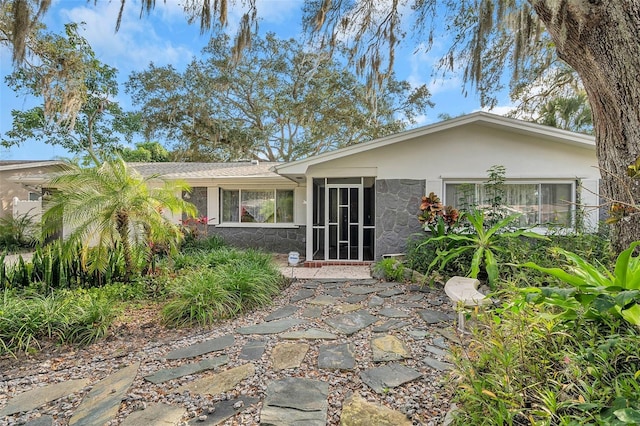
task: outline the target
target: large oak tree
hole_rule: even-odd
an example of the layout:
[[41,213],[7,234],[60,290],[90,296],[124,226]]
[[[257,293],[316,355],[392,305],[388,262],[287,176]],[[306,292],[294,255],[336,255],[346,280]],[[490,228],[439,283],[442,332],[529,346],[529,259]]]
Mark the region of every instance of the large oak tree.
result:
[[[379,85],[391,68],[397,43],[408,33],[416,34],[430,45],[435,31],[442,21],[453,36],[452,49],[446,63],[450,65],[461,58],[467,64],[465,75],[483,97],[498,85],[504,68],[509,61],[513,72],[513,81],[517,81],[524,69],[543,69],[557,57],[567,63],[581,78],[592,109],[598,161],[603,175],[603,196],[622,205],[635,207],[640,196],[640,182],[627,176],[627,167],[640,156],[640,81],[637,74],[640,69],[640,2],[635,0],[390,0],[382,2],[375,0],[313,0],[305,5],[307,27],[311,33],[324,35],[323,39],[331,45],[346,39],[350,44],[354,62],[360,71],[366,73],[372,86]],[[228,5],[238,3],[245,6],[247,12],[242,18],[236,44],[236,53],[247,44],[258,15],[256,0],[237,2],[231,1],[185,0],[184,7],[190,19],[199,19],[203,29],[226,24]],[[632,213],[615,224],[614,247],[619,251],[640,238],[640,214]],[[34,9],[21,21],[29,23],[38,16]],[[143,0],[143,11],[155,6],[155,0]],[[20,38],[15,38],[12,43],[19,58]],[[47,6],[50,0],[30,0],[41,7]],[[414,21],[413,31],[406,23],[408,19]],[[29,0],[13,0],[18,4]]]
[[157,67],[152,64],[147,70],[133,73],[126,85],[135,105],[140,107],[146,138],[155,138],[174,143],[173,157],[186,161],[214,161],[252,158],[270,161],[290,161],[397,132],[403,129],[430,106],[428,90],[425,85],[412,89],[408,83],[387,78],[383,87],[372,96],[366,86],[325,50],[311,51],[296,39],[281,40],[271,33],[264,38],[254,38],[241,57],[233,58],[229,37],[222,35],[213,38],[199,57],[194,59],[182,73],[170,66]]

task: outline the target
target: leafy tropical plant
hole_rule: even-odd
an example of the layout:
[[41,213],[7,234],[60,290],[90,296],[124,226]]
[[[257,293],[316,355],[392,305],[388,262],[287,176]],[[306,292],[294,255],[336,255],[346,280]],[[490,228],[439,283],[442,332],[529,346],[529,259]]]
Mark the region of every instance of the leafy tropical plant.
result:
[[585,319],[606,319],[612,316],[621,318],[633,325],[640,326],[640,256],[634,254],[636,247],[640,245],[639,241],[632,244],[618,255],[613,272],[600,264],[594,265],[576,254],[562,249],[555,249],[555,252],[565,257],[570,263],[566,269],[542,267],[532,262],[525,263],[519,266],[536,270],[552,276],[569,285],[571,287],[532,287],[525,289],[531,299],[538,302],[557,306],[562,309],[561,317],[566,320],[575,319],[580,311],[584,311]]
[[[161,244],[175,250],[182,237],[181,229],[164,215],[165,210],[175,214],[185,213],[194,217],[196,210],[194,206],[176,195],[190,189],[186,183],[177,181],[169,182],[156,175],[144,177],[131,168],[119,157],[95,167],[82,168],[74,164],[68,164],[69,169],[51,180],[51,186],[57,189],[45,202],[46,211],[44,215],[45,231],[49,235],[59,231],[59,222],[72,229],[66,240],[71,244],[81,243],[83,248],[82,257],[91,270],[104,271],[109,252],[117,242],[122,245],[127,280],[131,278],[135,269],[132,245],[146,245],[151,257],[153,245]],[[89,264],[87,255],[90,247],[95,247],[97,254]]]
[[404,281],[404,273],[405,269],[404,264],[400,261],[394,258],[385,258],[375,263],[374,270],[378,275],[382,275],[386,280],[391,281],[400,282]]
[[36,244],[39,238],[40,234],[37,224],[32,215],[28,212],[23,214],[15,216],[11,215],[0,218],[0,246],[4,249],[12,249],[31,248]]
[[437,251],[437,255],[429,266],[430,270],[437,265],[441,270],[451,261],[469,252],[473,253],[468,277],[477,278],[483,267],[486,272],[489,284],[493,289],[498,278],[499,268],[495,253],[503,250],[500,244],[503,239],[526,237],[540,239],[546,239],[546,237],[526,229],[519,229],[513,230],[508,226],[516,221],[520,215],[511,215],[498,221],[490,227],[485,228],[485,213],[481,210],[473,210],[468,212],[464,212],[462,218],[468,221],[470,227],[457,233],[442,235],[428,239],[425,243],[432,242],[445,241],[449,243],[446,249]]

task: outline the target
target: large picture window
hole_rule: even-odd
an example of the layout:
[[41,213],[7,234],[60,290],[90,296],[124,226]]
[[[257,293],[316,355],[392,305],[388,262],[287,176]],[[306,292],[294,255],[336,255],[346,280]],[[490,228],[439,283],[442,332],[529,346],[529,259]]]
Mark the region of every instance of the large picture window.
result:
[[236,189],[232,190],[222,189],[222,221],[226,223],[293,223],[293,190],[270,190]]
[[[519,226],[552,226],[571,227],[573,222],[573,206],[575,202],[575,183],[504,183],[504,198],[502,202],[506,209],[508,214],[521,214],[519,221]],[[468,183],[457,182],[445,184],[445,200],[447,205],[452,205],[457,208],[467,208],[473,205],[480,207],[488,207],[482,203],[488,199],[484,183]]]

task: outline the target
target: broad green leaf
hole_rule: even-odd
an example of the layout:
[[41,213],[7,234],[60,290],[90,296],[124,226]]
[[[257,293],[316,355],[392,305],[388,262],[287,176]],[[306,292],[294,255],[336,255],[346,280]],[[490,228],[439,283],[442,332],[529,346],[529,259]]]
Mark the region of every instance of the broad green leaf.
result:
[[630,245],[630,247],[623,251],[619,254],[615,264],[614,273],[617,284],[618,283],[623,287],[627,288],[626,284],[627,280],[627,272],[630,260],[635,248],[640,242],[635,242]]
[[628,291],[622,291],[615,295],[615,303],[623,309],[626,305],[635,300],[638,300],[640,295],[640,290],[630,290]]
[[640,326],[640,305],[634,304],[629,308],[621,310],[620,314],[625,320],[631,324],[636,326]]
[[614,415],[620,420],[627,423],[636,424],[640,423],[640,411],[633,408],[627,407],[628,408],[619,409],[614,412]]
[[593,300],[592,305],[596,311],[602,314],[607,312],[616,305],[614,298],[609,295],[604,294],[600,294]]
[[528,262],[519,266],[524,267],[531,268],[555,277],[569,284],[573,285],[577,287],[581,287],[585,286],[585,281],[581,278],[570,274],[563,270],[559,268],[550,268],[542,267],[532,262]]
[[494,287],[496,280],[497,282],[499,272],[497,263],[494,255],[490,249],[486,249],[484,255],[485,253],[485,268],[487,272],[488,276],[488,280],[492,288]]
[[477,278],[478,274],[480,270],[480,265],[482,261],[484,251],[484,247],[479,247],[475,252],[472,259],[471,266],[471,270],[469,276],[472,278]]
[[552,287],[542,287],[541,290],[542,295],[549,298],[557,298],[565,300],[573,296],[576,292],[576,288]]

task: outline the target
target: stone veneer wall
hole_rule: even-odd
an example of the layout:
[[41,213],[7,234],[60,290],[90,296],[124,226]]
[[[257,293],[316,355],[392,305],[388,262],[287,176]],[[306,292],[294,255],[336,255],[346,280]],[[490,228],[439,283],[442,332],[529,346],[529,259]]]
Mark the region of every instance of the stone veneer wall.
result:
[[379,260],[384,254],[405,253],[408,239],[412,234],[421,232],[421,226],[417,219],[421,198],[425,194],[426,180],[396,179],[376,180],[376,207],[376,236],[375,259]]
[[207,216],[207,187],[192,187],[188,200],[183,193],[183,198],[194,205],[197,209],[197,217]]
[[218,227],[209,225],[208,230],[209,235],[216,234],[222,236],[225,242],[233,246],[241,248],[258,248],[277,253],[287,253],[291,251],[298,251],[303,258],[305,255],[305,249],[306,227],[302,226],[295,228],[268,228],[246,227]]

